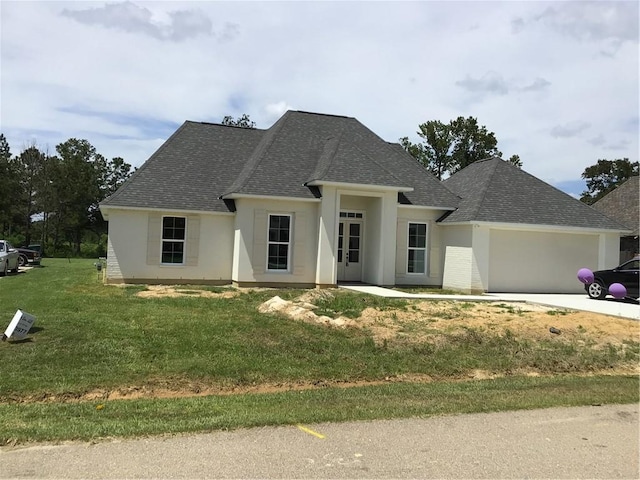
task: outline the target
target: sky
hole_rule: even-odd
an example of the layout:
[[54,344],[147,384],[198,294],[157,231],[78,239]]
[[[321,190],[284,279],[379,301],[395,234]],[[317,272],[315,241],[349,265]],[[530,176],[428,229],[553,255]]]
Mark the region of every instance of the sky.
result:
[[224,116],[248,114],[259,128],[268,128],[288,109],[354,117],[388,142],[407,136],[416,143],[418,125],[432,119],[447,123],[460,116],[471,116],[495,134],[504,159],[519,154],[524,170],[577,197],[585,188],[580,174],[599,159],[627,158],[638,162],[639,112],[639,10],[637,1],[489,2],[484,1],[348,2],[89,1],[0,1],[0,128],[15,154],[33,144],[53,154],[56,146],[70,138],[86,139],[106,158],[120,157],[137,168],[186,120],[220,122]]

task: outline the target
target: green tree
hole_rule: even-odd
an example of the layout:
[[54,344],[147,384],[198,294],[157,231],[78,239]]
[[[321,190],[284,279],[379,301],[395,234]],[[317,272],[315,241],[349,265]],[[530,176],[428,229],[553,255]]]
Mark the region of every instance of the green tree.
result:
[[450,172],[452,174],[477,161],[492,157],[501,157],[502,153],[497,148],[497,140],[494,133],[487,130],[485,126],[479,126],[476,118],[470,117],[466,118],[459,117],[450,123],[454,140],[451,156],[453,160]]
[[400,139],[401,145],[415,158],[426,167],[440,180],[443,174],[451,169],[453,160],[450,154],[451,149],[454,142],[452,129],[450,125],[434,120],[421,124],[417,133],[425,142],[415,144],[411,143],[406,136]]
[[230,126],[235,126],[243,128],[255,129],[256,125],[254,121],[252,121],[246,113],[234,120],[232,116],[225,116],[220,124]]
[[72,248],[72,253],[77,255],[80,251],[83,230],[89,227],[91,222],[91,212],[101,199],[101,187],[100,182],[106,161],[87,140],[81,140],[72,138],[56,146],[59,159],[55,166],[52,177],[53,187],[53,208],[55,213],[54,236],[54,249],[58,250],[63,240],[68,240]]
[[510,163],[519,168],[521,168],[523,164],[522,160],[521,160],[519,155],[515,154],[514,153],[507,161]]
[[19,188],[17,174],[15,171],[15,164],[12,160],[12,157],[9,145],[4,134],[0,134],[0,178],[2,182],[2,188],[0,188],[0,236],[5,237],[11,235],[12,231],[14,213],[16,208],[14,200],[15,195]]
[[586,181],[587,190],[582,193],[580,200],[588,204],[593,204],[626,180],[631,177],[639,175],[639,162],[632,162],[627,158],[613,160],[599,159],[596,164],[586,168],[582,174],[582,178]]
[[[497,140],[493,132],[489,132],[485,126],[480,126],[474,117],[459,117],[445,124],[437,120],[429,121],[418,126],[417,134],[424,140],[420,143],[414,144],[406,137],[401,138],[400,142],[403,147],[440,180],[445,173],[452,174],[479,160],[496,156],[500,158],[502,154],[497,147]],[[513,155],[508,161],[519,167],[523,165],[518,155]]]
[[38,203],[38,193],[41,188],[42,178],[42,171],[44,167],[45,159],[45,155],[37,146],[34,141],[30,146],[23,150],[16,160],[16,164],[20,187],[16,200],[17,205],[22,217],[21,225],[23,226],[24,244],[31,244],[31,234],[32,218],[34,214],[42,211]]
[[89,218],[92,228],[96,234],[107,233],[107,225],[99,211],[99,202],[116,192],[119,187],[132,175],[132,166],[124,161],[122,157],[115,157],[108,161],[100,155],[96,155],[96,163],[95,168],[98,174],[99,192],[100,192],[96,202],[91,205],[89,209]]

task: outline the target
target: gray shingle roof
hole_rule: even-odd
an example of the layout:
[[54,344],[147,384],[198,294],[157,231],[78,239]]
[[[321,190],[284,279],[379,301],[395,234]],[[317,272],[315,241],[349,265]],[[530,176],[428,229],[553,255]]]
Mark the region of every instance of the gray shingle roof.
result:
[[227,193],[265,195],[305,198],[314,198],[313,193],[305,184],[318,181],[414,188],[413,192],[405,193],[409,202],[416,205],[454,208],[459,200],[414,159],[403,150],[394,148],[354,118],[294,111],[288,111],[266,134],[262,142],[237,180]]
[[498,158],[490,158],[472,164],[445,180],[444,184],[461,198],[459,208],[443,219],[441,223],[467,222],[471,221],[558,226],[621,230],[625,227],[578,200],[505,161]]
[[633,176],[593,204],[593,208],[605,214],[611,218],[625,225],[628,229],[632,231],[631,235],[638,236],[640,229],[640,176]]
[[213,211],[229,211],[228,207],[219,197],[240,194],[304,198],[317,198],[317,189],[304,185],[313,181],[320,181],[400,187],[413,187],[414,191],[405,193],[403,203],[454,209],[459,199],[400,147],[387,143],[354,118],[293,111],[288,111],[269,130],[247,129],[186,121],[122,188],[101,205]]
[[218,197],[235,179],[263,136],[264,130],[250,129],[187,121],[142,165],[122,187],[111,196],[103,201],[100,205],[185,210],[229,212],[229,207]]

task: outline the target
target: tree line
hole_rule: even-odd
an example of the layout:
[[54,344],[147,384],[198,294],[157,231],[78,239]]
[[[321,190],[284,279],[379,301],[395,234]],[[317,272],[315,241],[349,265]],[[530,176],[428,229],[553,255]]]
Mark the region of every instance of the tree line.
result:
[[102,256],[106,254],[107,225],[98,210],[98,204],[117,189],[132,173],[132,167],[119,156],[109,160],[99,153],[87,140],[72,138],[56,146],[54,153],[42,149],[34,143],[24,148],[18,155],[13,155],[4,134],[0,134],[0,178],[2,182],[0,188],[0,237],[8,240],[16,246],[35,244],[40,244],[47,255],[63,256]]
[[[17,245],[41,244],[48,255],[70,255],[103,256],[106,252],[107,226],[98,209],[99,203],[118,189],[133,173],[131,165],[118,156],[109,160],[103,156],[86,140],[72,138],[56,146],[54,155],[33,143],[14,156],[4,135],[0,135],[0,236]],[[496,136],[473,117],[459,117],[447,123],[431,120],[419,125],[416,133],[422,141],[413,144],[406,136],[398,140],[404,149],[440,180],[446,175],[451,175],[474,162],[494,156],[501,157]],[[628,158],[611,160],[601,159],[581,173],[587,187],[580,199],[587,204],[594,203],[630,177],[639,174],[639,162],[630,162]],[[247,113],[236,119],[227,115],[221,120],[223,125],[245,128],[257,128]],[[518,167],[524,164],[517,154],[506,160]]]

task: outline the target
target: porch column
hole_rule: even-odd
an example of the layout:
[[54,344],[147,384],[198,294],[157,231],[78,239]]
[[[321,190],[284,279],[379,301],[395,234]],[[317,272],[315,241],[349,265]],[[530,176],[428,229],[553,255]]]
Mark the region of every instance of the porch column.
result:
[[336,218],[339,206],[338,194],[336,188],[324,185],[322,188],[322,197],[320,205],[319,220],[319,233],[317,254],[316,275],[315,284],[320,287],[325,286],[334,286],[337,282],[337,264],[335,255],[336,229],[337,223]]
[[378,264],[379,271],[377,273],[377,284],[382,285],[395,285],[396,282],[395,275],[397,227],[397,192],[386,192],[382,198],[382,207],[380,229],[380,260]]

